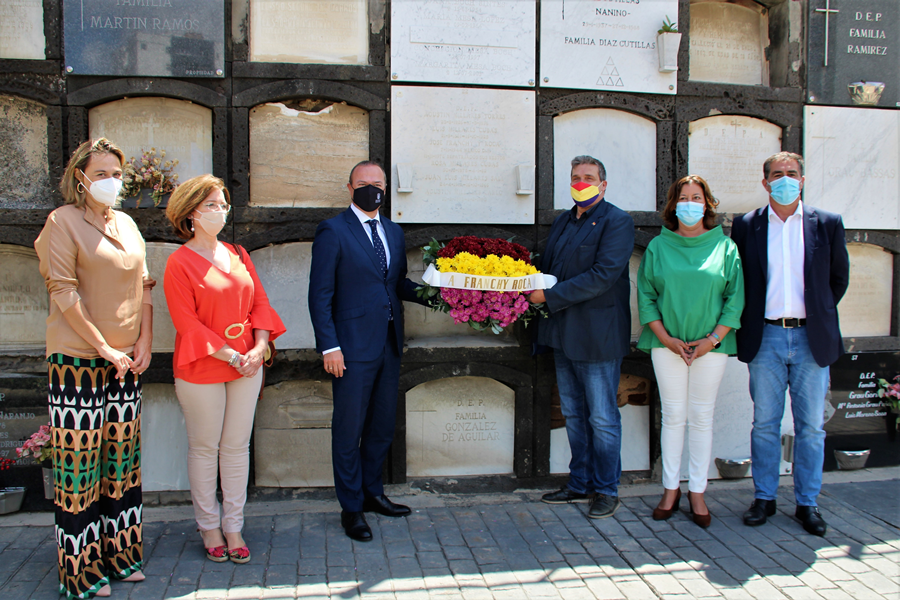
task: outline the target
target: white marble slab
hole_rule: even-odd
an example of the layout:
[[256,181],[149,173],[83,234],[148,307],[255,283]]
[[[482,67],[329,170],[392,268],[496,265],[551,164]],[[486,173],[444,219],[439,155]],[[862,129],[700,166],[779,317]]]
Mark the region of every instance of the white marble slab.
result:
[[155,97],[124,98],[89,109],[89,130],[91,138],[106,137],[121,148],[125,154],[126,161],[142,156],[140,151],[155,148],[158,154],[162,150],[166,151],[165,160],[179,159],[180,163],[175,169],[181,182],[199,175],[212,173],[212,111],[202,106],[178,99]]
[[174,384],[151,383],[142,385],[141,428],[141,453],[142,487],[144,491],[173,491],[190,489],[187,467],[188,443],[184,417],[176,395]]
[[155,279],[157,284],[151,292],[153,301],[153,352],[174,352],[176,332],[167,306],[164,288],[164,275],[168,258],[179,248],[180,244],[157,242],[146,242],[146,261],[151,278]]
[[0,58],[45,60],[44,12],[42,0],[10,0],[0,3]]
[[677,87],[677,71],[660,73],[656,36],[666,17],[677,23],[678,0],[644,0],[640,2],[619,2],[612,0],[541,0],[541,19],[540,84],[545,87],[566,88],[666,94],[675,94]]
[[489,2],[470,2],[462,0],[401,0],[391,2],[391,80],[399,81],[534,87],[536,40],[536,3],[532,0],[496,0]]
[[35,251],[31,248],[7,244],[0,244],[0,313],[0,351],[29,351],[35,353],[43,352],[45,348],[46,322],[50,304],[45,282],[39,271],[39,260]]
[[721,2],[700,2],[691,4],[690,50],[690,80],[698,81],[750,85],[768,85],[768,64],[763,50],[769,45],[768,32],[768,19],[763,13],[762,7],[755,9],[737,4]]
[[859,243],[852,243],[847,246],[850,259],[850,280],[848,289],[838,306],[842,337],[890,336],[892,303],[892,294],[897,292],[893,277],[893,255],[879,246]]
[[[392,132],[391,218],[398,223],[469,223],[532,224],[535,216],[535,196],[533,191],[520,189],[517,166],[533,170],[535,163],[535,93],[531,91],[400,86],[392,86],[391,118]],[[398,164],[401,174],[412,173],[410,178],[398,176]]]
[[0,147],[0,208],[55,208],[48,166],[48,130],[47,107],[43,104],[13,95],[0,95],[0,139],[4,140]]
[[[622,447],[621,451],[622,471],[650,470],[649,445],[649,406],[642,406],[624,405],[620,410],[622,429]],[[569,473],[569,463],[571,459],[571,452],[565,427],[551,430],[550,471],[553,474]]]
[[689,124],[688,173],[702,176],[709,184],[713,195],[720,203],[716,211],[723,213],[745,213],[766,205],[769,196],[761,184],[763,177],[763,164],[767,158],[780,151],[782,147],[782,128],[766,121],[746,116],[717,115],[699,119]]
[[254,107],[249,114],[250,144],[250,205],[269,207],[346,207],[350,202],[346,184],[349,173],[353,166],[369,157],[369,115],[366,110],[343,103],[334,103],[320,110],[298,110],[279,102]]
[[644,249],[636,249],[633,253],[629,261],[629,277],[631,289],[630,297],[631,327],[631,339],[632,343],[636,343],[639,339],[644,327],[640,324],[640,319],[637,300],[637,275],[644,253]]
[[900,111],[894,110],[813,106],[805,106],[804,111],[804,153],[806,164],[803,198],[807,204],[841,214],[846,229],[900,229]]
[[453,377],[420,384],[406,393],[406,406],[407,476],[442,476],[508,474],[513,472],[515,394],[512,389],[492,379],[481,377]]
[[250,255],[270,302],[284,323],[287,330],[283,335],[276,339],[276,346],[281,349],[315,348],[315,339],[308,308],[309,273],[311,264],[312,242],[299,242],[265,247],[252,251]]
[[368,0],[330,0],[326,1],[294,0],[250,0],[250,60],[260,62],[293,63],[368,64]]
[[554,117],[554,209],[568,209],[574,206],[570,191],[571,179],[571,160],[577,155],[590,155],[604,163],[608,183],[604,199],[625,211],[656,211],[656,124],[651,120],[622,110],[599,108],[577,110]]

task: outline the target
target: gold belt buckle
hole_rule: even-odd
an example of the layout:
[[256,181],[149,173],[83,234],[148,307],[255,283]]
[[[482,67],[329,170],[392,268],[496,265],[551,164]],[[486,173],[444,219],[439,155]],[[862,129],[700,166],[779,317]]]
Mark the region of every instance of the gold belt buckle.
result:
[[[230,325],[224,330],[224,334],[226,338],[231,339],[236,339],[241,337],[245,331],[245,327],[243,323],[235,323]],[[239,328],[238,334],[232,334],[228,333],[234,328]]]

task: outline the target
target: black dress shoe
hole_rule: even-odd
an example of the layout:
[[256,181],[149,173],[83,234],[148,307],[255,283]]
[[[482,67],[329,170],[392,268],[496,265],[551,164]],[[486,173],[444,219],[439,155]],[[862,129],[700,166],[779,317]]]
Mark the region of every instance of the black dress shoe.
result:
[[827,526],[817,507],[813,506],[796,506],[795,516],[802,524],[804,529],[810,534],[818,536],[824,536],[827,530]]
[[376,497],[368,497],[363,500],[363,512],[375,512],[388,517],[397,517],[406,516],[411,513],[411,509],[407,506],[394,503],[384,495]]
[[771,500],[755,499],[749,509],[743,515],[743,521],[746,526],[757,526],[767,523],[767,517],[775,515],[776,511],[776,500]]
[[363,542],[371,541],[373,538],[371,530],[367,523],[363,512],[358,512],[342,511],[341,516],[341,522],[342,526],[345,530],[346,535],[352,539]]
[[584,493],[578,493],[571,491],[568,487],[564,487],[557,491],[548,493],[542,496],[542,502],[550,504],[581,503],[586,503],[590,501],[589,495]]

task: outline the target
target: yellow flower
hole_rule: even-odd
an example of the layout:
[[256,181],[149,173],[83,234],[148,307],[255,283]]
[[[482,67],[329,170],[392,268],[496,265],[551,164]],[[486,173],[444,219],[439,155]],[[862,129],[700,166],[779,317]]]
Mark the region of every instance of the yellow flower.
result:
[[538,272],[534,266],[508,256],[499,257],[495,255],[490,255],[480,258],[466,252],[462,252],[451,258],[437,258],[436,267],[440,272],[452,272],[484,276],[518,277],[533,274]]

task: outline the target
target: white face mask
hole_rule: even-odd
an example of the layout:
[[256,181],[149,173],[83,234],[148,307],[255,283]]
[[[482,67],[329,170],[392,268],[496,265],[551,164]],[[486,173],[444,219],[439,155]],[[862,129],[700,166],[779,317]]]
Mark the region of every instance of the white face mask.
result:
[[123,184],[122,180],[112,177],[92,182],[82,170],[83,175],[90,183],[88,190],[92,197],[98,202],[106,206],[113,206],[117,199]]
[[193,222],[198,225],[209,235],[216,237],[223,228],[226,222],[228,213],[224,211],[217,211],[202,213],[196,210],[197,216],[193,216]]

